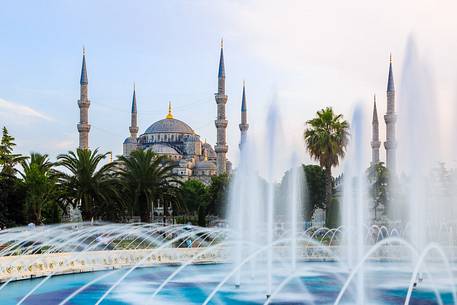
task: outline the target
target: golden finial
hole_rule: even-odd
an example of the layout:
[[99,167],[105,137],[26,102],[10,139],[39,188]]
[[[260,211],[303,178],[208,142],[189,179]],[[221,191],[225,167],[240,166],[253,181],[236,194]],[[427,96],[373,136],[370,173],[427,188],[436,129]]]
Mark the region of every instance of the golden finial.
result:
[[172,109],[171,102],[170,100],[169,102],[168,109],[168,113],[166,117],[168,119],[173,119]]
[[221,48],[223,48],[223,38],[221,38]]
[[112,163],[113,161],[113,157],[112,152],[109,152],[109,163]]
[[206,149],[204,151],[204,161],[208,161],[208,153]]

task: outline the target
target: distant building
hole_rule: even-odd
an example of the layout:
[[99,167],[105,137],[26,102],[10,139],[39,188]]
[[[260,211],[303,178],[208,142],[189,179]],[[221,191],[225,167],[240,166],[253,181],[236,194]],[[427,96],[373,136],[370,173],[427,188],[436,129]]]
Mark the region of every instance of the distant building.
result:
[[[197,179],[206,184],[210,183],[212,176],[225,173],[230,173],[232,165],[227,159],[226,154],[228,150],[226,129],[228,124],[225,113],[225,108],[228,98],[225,92],[225,71],[223,45],[221,41],[220,57],[218,71],[218,88],[215,98],[217,106],[217,116],[215,122],[217,134],[217,141],[214,147],[200,139],[199,135],[186,123],[173,116],[171,101],[168,106],[168,112],[165,118],[151,124],[142,134],[138,135],[139,130],[138,123],[138,110],[135,85],[134,88],[131,109],[131,119],[129,129],[130,136],[123,141],[123,155],[128,156],[136,149],[151,150],[159,155],[166,156],[177,165],[173,170],[173,174],[184,180]],[[89,149],[89,132],[90,128],[88,114],[90,103],[88,96],[88,80],[86,66],[86,57],[84,52],[80,82],[81,88],[81,96],[78,102],[80,110],[80,121],[78,125],[78,130],[80,137],[79,148]],[[247,115],[247,107],[245,89],[244,83],[241,110],[241,122],[239,126],[241,133],[241,145],[245,140],[248,128]]]

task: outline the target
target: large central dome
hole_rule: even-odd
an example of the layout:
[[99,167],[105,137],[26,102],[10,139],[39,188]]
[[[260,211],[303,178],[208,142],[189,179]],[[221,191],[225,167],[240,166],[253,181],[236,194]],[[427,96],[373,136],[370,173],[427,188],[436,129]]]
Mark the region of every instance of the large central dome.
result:
[[148,128],[146,129],[145,134],[160,133],[172,133],[191,134],[195,134],[195,133],[191,127],[182,121],[172,118],[167,118],[158,121],[154,123]]

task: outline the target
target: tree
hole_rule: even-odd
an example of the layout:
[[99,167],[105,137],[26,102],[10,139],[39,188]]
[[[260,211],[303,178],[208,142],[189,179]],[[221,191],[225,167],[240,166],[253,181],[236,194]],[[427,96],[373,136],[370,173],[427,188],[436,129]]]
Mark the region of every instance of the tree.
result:
[[308,196],[310,205],[306,219],[309,220],[313,213],[316,208],[324,208],[325,200],[325,183],[326,179],[325,176],[325,172],[320,166],[314,165],[303,165],[303,169],[305,174],[306,179]]
[[70,173],[64,172],[60,172],[59,177],[59,182],[64,191],[64,199],[73,205],[80,208],[83,220],[88,221],[112,211],[108,210],[112,208],[116,209],[119,203],[119,197],[117,180],[115,179],[114,162],[101,165],[101,163],[110,153],[102,154],[98,153],[98,148],[93,151],[86,149],[77,149],[76,152],[72,151],[58,156],[58,165],[66,169]]
[[348,143],[349,133],[349,123],[345,120],[341,114],[336,115],[330,106],[317,112],[316,117],[306,122],[307,126],[304,135],[305,142],[308,150],[312,158],[319,161],[320,166],[325,170],[325,206],[328,212],[330,208],[333,188],[332,167],[338,166],[340,158],[344,157],[346,147]]
[[179,186],[180,182],[172,175],[172,170],[175,166],[167,157],[158,155],[149,150],[135,150],[128,156],[120,156],[118,169],[120,180],[123,187],[123,192],[128,197],[127,199],[130,203],[130,212],[133,216],[135,212],[139,213],[142,222],[150,221],[151,209],[152,205],[160,200],[164,203],[164,213],[166,210],[165,203],[169,202],[169,195],[174,194],[172,190]]
[[198,217],[198,226],[206,226],[206,219],[208,203],[208,188],[205,184],[198,180],[190,179],[183,183],[181,188],[183,204],[186,208],[188,212],[194,215],[196,214]]
[[13,150],[16,145],[14,142],[14,137],[10,136],[6,127],[3,127],[2,133],[2,137],[0,143],[0,173],[3,177],[6,176],[14,176],[17,171],[15,168],[16,165],[23,160],[27,158],[17,154],[13,154]]
[[53,169],[53,164],[48,160],[48,155],[44,154],[32,153],[29,159],[21,161],[22,171],[20,173],[26,194],[25,201],[28,221],[38,224],[42,224],[42,209],[46,206],[57,206],[56,201],[57,191],[56,187],[57,179],[56,173]]
[[10,136],[6,127],[3,127],[2,137],[0,143],[0,226],[11,226],[23,224],[25,223],[25,216],[23,202],[24,204],[24,195],[23,188],[16,176],[17,171],[15,167],[20,161],[26,158],[18,154],[14,154],[13,151],[16,144],[14,142],[14,138]]
[[211,177],[211,182],[208,188],[208,208],[207,213],[221,217],[225,216],[224,215],[224,209],[226,205],[227,196],[229,181],[229,176],[226,174],[222,174],[220,175]]
[[377,211],[380,206],[387,207],[388,186],[389,178],[388,169],[385,167],[383,162],[379,162],[370,166],[367,171],[368,181],[370,185],[369,188],[369,192],[373,201],[374,219],[378,219]]

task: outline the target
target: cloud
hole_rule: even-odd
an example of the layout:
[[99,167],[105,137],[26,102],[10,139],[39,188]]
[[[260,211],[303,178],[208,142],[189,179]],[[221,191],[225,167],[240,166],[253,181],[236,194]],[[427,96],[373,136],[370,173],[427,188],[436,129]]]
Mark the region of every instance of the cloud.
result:
[[30,118],[28,119],[39,119],[49,121],[54,121],[54,119],[49,116],[34,109],[28,106],[24,105],[18,103],[5,100],[0,98],[0,115],[6,117],[15,118],[19,117],[22,119]]
[[76,141],[75,143],[74,139],[63,139],[58,141],[57,141],[54,143],[53,144],[54,147],[60,150],[67,149],[74,149],[72,148],[76,147]]

